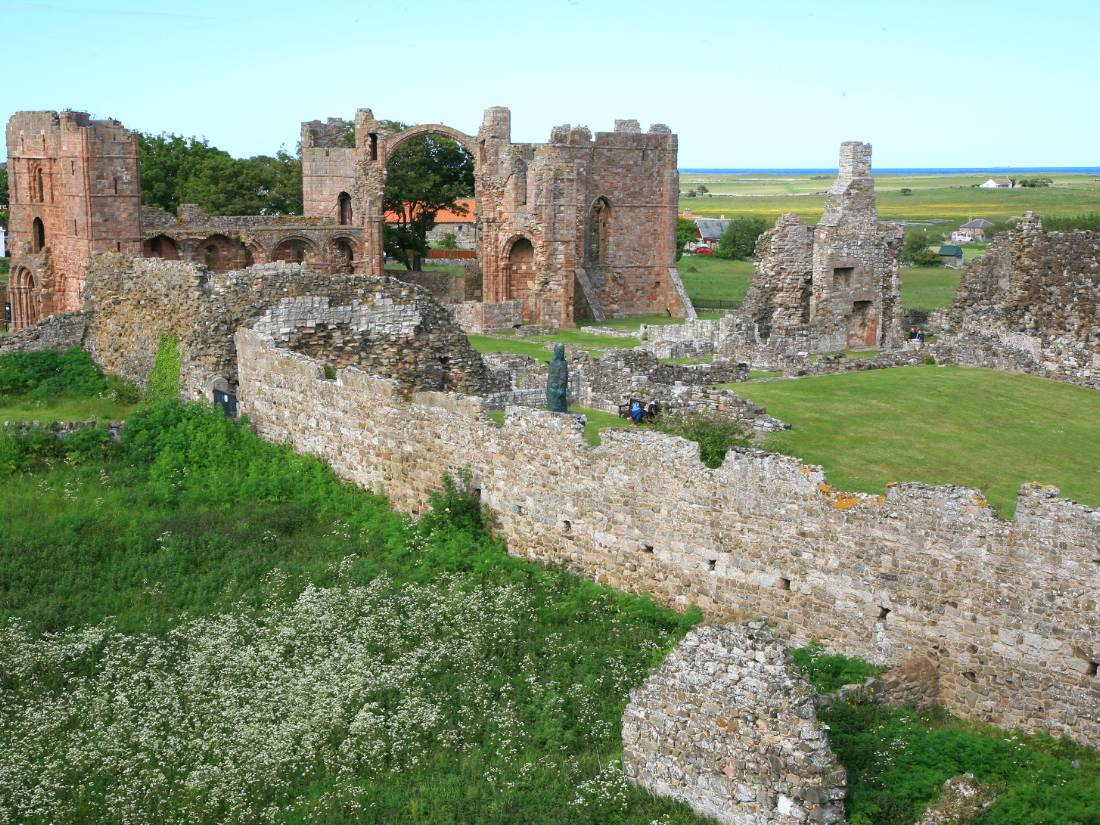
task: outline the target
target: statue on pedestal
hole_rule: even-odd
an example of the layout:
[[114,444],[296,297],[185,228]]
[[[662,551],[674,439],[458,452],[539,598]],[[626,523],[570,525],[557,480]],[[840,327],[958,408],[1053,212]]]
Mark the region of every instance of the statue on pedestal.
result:
[[565,359],[565,348],[563,344],[556,344],[552,360],[549,366],[549,373],[547,385],[547,410],[554,412],[567,412],[568,396],[568,366]]

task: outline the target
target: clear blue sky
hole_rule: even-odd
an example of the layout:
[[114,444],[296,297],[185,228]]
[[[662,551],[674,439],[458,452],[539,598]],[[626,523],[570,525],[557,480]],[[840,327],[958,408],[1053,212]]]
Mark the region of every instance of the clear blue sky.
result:
[[294,150],[301,120],[351,115],[358,106],[402,122],[441,122],[475,132],[486,106],[511,107],[514,141],[546,141],[552,126],[568,122],[608,131],[616,117],[667,123],[680,137],[681,167],[835,166],[838,142],[858,138],[875,144],[875,166],[1100,165],[1100,117],[1096,86],[1100,73],[1100,0],[961,0],[902,3],[891,0],[739,0],[701,3],[639,0],[419,0],[317,0],[291,3],[224,0],[51,0],[44,2],[0,0],[0,30],[4,33],[6,76],[0,89],[0,118],[22,109],[80,109],[117,118],[133,129],[203,136],[237,156],[273,152],[281,143]]

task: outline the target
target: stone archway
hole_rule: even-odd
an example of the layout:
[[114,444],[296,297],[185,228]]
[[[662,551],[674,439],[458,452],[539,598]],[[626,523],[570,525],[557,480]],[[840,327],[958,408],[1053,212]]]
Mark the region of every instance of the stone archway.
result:
[[[383,245],[384,208],[383,197],[390,159],[401,146],[410,140],[427,135],[436,135],[454,140],[470,155],[474,166],[474,199],[481,204],[481,165],[484,158],[484,148],[479,149],[478,139],[444,124],[421,124],[409,127],[395,134],[369,131],[369,144],[357,147],[360,170],[366,173],[366,179],[357,191],[359,210],[364,228],[365,268],[366,274],[381,276],[385,274],[385,255]],[[479,262],[485,261],[483,238],[478,232],[477,255]]]
[[318,250],[316,245],[308,239],[300,236],[282,238],[273,248],[270,257],[270,261],[279,261],[302,264],[315,263],[318,257]]
[[178,244],[169,236],[162,234],[144,242],[145,247],[144,254],[148,257],[155,257],[170,260],[180,260],[180,250]]
[[350,274],[354,272],[358,255],[357,250],[357,245],[353,239],[349,237],[340,236],[332,239],[330,253],[332,264],[332,271],[337,274]]
[[32,272],[24,267],[17,267],[13,271],[9,289],[9,298],[12,309],[12,331],[16,331],[37,323],[40,318],[40,297],[37,292],[38,285]]
[[534,245],[528,237],[518,236],[509,241],[503,259],[503,266],[506,288],[506,299],[527,302],[535,288],[535,254]]
[[219,273],[246,268],[252,264],[252,256],[246,246],[238,240],[234,240],[222,234],[215,234],[207,237],[198,244],[194,256],[196,262],[204,265],[212,272]]

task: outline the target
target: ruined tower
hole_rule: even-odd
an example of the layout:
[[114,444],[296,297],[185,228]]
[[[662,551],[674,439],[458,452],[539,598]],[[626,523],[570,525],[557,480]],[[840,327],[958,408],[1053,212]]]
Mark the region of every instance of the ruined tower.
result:
[[12,329],[21,329],[52,313],[80,309],[86,268],[93,252],[117,251],[141,255],[139,151],[137,135],[113,120],[92,120],[86,112],[19,112],[8,121],[6,132],[9,171]]
[[898,259],[903,233],[896,224],[878,221],[871,167],[871,145],[866,143],[846,142],[841,145],[838,177],[826,195],[823,217],[812,229],[791,212],[782,216],[773,228],[759,238],[756,249],[756,274],[733,326],[734,350],[751,359],[752,350],[760,347],[774,354],[788,352],[826,352],[846,349],[891,348],[901,343],[901,313]]

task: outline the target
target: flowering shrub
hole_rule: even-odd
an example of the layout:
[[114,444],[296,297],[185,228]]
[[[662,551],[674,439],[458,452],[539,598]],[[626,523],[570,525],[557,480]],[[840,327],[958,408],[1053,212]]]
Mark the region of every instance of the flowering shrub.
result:
[[79,465],[56,456],[10,475],[0,509],[6,532],[0,553],[6,588],[0,592],[0,822],[519,822],[696,823],[690,811],[627,786],[618,767],[619,721],[629,693],[696,619],[511,556],[484,528],[480,505],[460,479],[442,486],[431,511],[416,522],[387,508],[385,500],[342,483],[321,463],[264,442],[208,407],[162,404],[129,418],[121,450]]

